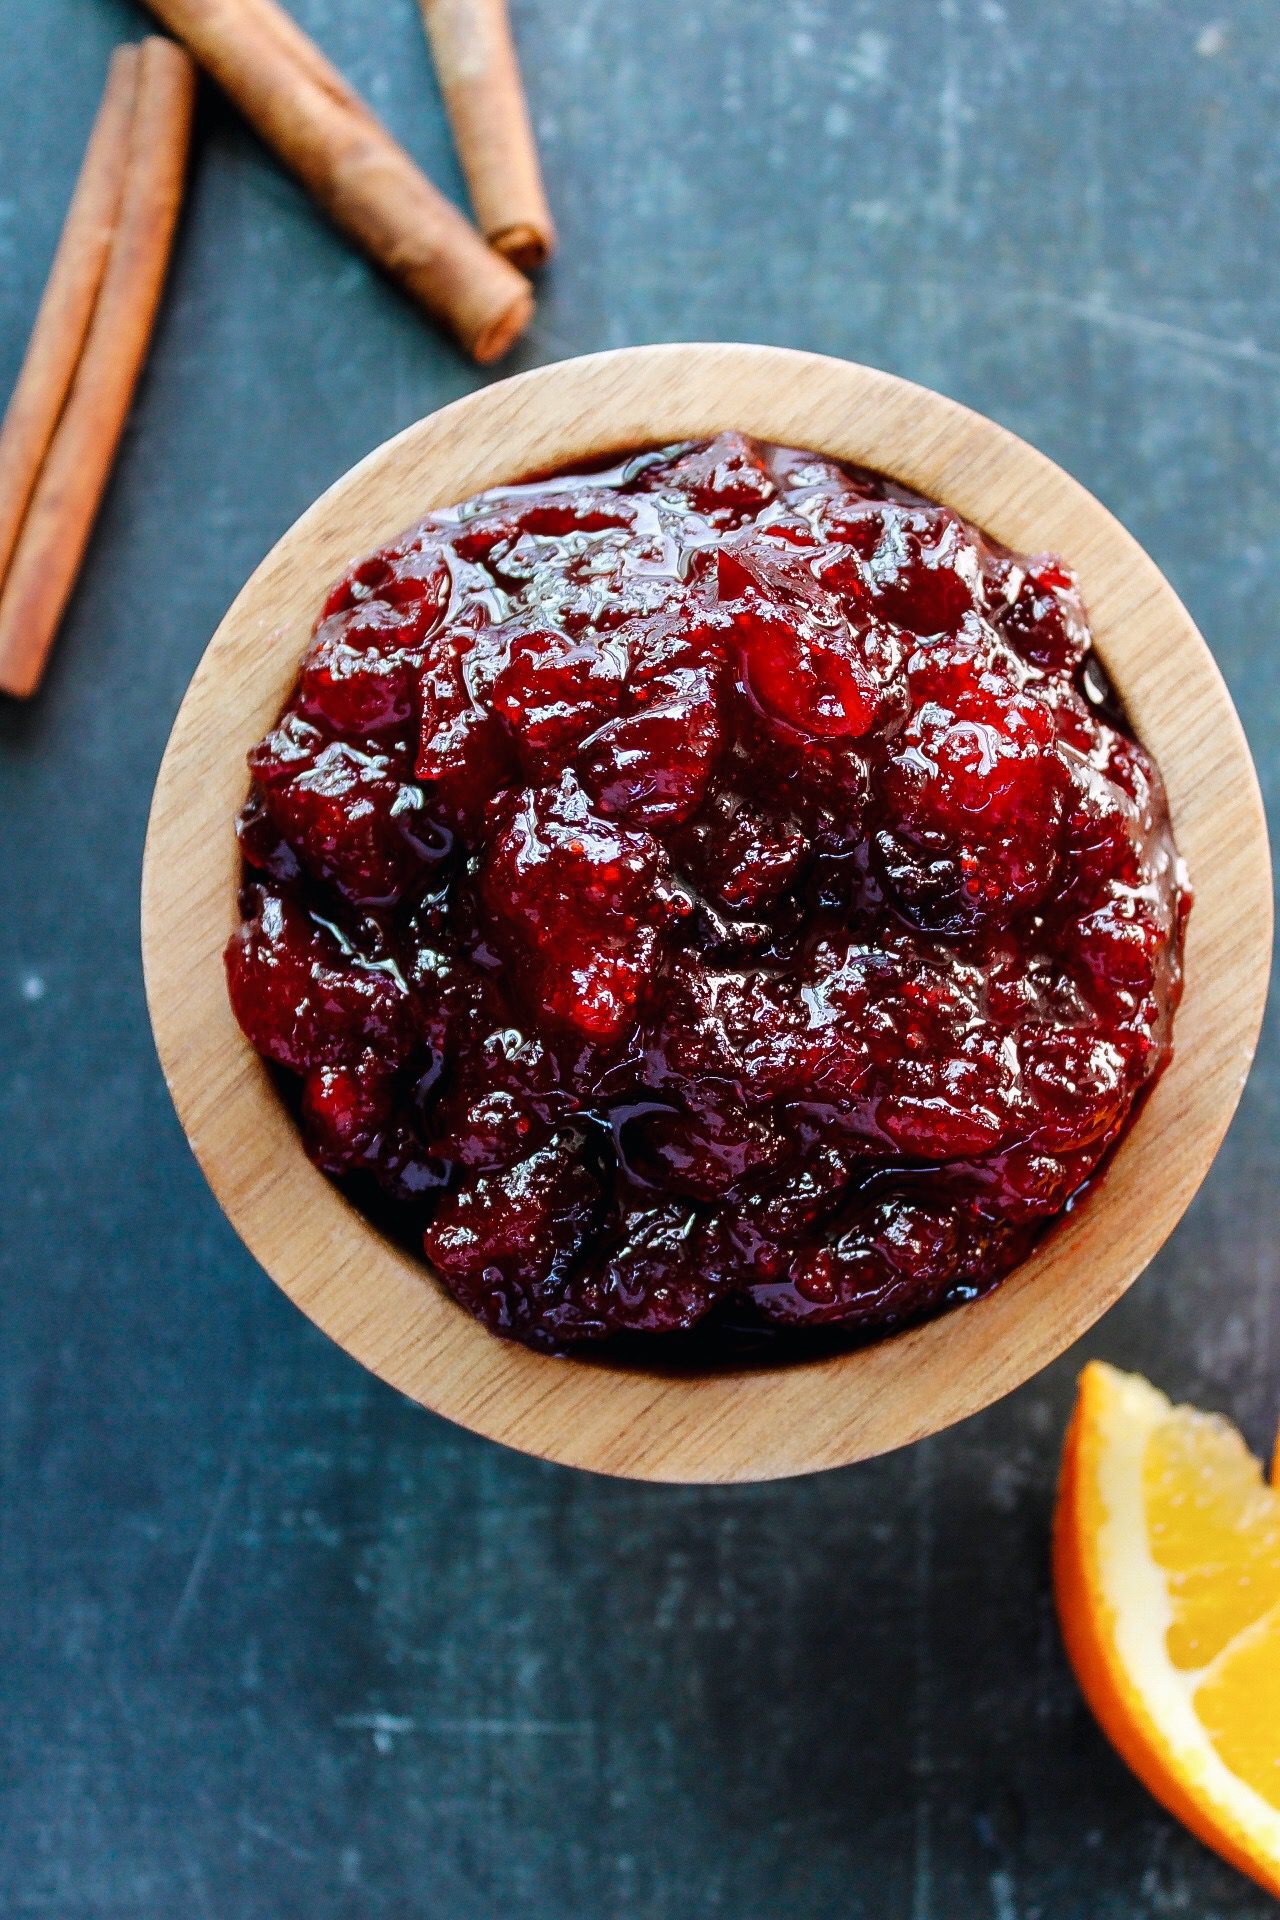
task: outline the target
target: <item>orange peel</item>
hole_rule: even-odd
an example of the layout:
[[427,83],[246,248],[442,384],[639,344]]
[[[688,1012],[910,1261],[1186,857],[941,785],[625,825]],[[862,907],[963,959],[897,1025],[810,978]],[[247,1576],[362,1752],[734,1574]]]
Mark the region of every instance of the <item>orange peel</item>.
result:
[[1154,1796],[1205,1842],[1272,1893],[1280,1897],[1280,1462],[1273,1465],[1271,1485],[1234,1426],[1215,1416],[1176,1406],[1145,1380],[1094,1361],[1085,1368],[1065,1446],[1054,1536],[1054,1588],[1066,1647],[1084,1695],[1107,1737]]

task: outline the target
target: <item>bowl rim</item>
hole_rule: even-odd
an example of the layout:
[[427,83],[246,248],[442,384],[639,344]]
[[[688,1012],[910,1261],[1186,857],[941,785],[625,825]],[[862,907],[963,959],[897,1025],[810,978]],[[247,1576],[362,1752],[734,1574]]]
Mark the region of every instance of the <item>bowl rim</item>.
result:
[[[1242,728],[1206,643],[1157,566],[1104,506],[1044,455],[997,424],[928,389],[853,362],[769,346],[693,343],[621,349],[562,361],[491,384],[434,412],[378,447],[321,495],[271,550],[236,598],[201,659],[176,718],[156,784],[143,859],[142,926],[145,983],[157,1049],[179,1117],[209,1184],[247,1248],[302,1311],[367,1368],[423,1405],[480,1434],[541,1458],[622,1477],[698,1483],[765,1480],[849,1463],[935,1433],[1013,1390],[1057,1356],[1123,1294],[1169,1234],[1205,1176],[1235,1109],[1256,1044],[1268,984],[1272,910],[1270,860],[1261,796]],[[949,505],[1016,552],[1059,552],[1078,571],[1100,653],[1167,781],[1176,836],[1196,888],[1173,1060],[1119,1143],[1103,1178],[992,1294],[878,1343],[819,1358],[684,1377],[602,1362],[552,1358],[492,1337],[449,1298],[424,1266],[383,1236],[311,1164],[266,1068],[236,1026],[225,992],[221,952],[234,923],[238,859],[230,823],[246,789],[243,754],[274,719],[289,688],[324,589],[344,568],[437,505],[612,452],[707,436],[728,427],[871,467]]]

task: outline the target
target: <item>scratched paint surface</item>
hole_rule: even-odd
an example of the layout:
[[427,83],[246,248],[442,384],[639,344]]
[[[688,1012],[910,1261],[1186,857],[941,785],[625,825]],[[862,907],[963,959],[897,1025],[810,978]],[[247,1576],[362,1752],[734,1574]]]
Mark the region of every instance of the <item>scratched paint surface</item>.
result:
[[[0,1462],[0,1916],[489,1920],[517,1914],[539,1920],[970,1920],[1262,1920],[1270,1904],[1162,1816],[1109,1753],[1076,1698],[1054,1631],[1045,1563],[1055,1461],[1077,1363],[1089,1352],[1148,1369],[1170,1390],[1233,1409],[1260,1448],[1280,1412],[1276,1169],[1280,1067],[1273,1024],[1233,1135],[1200,1201],[1147,1277],[1077,1353],[991,1413],[909,1455],[792,1485],[713,1493],[616,1486],[523,1461],[445,1427],[362,1375],[297,1316],[238,1247],[185,1151],[150,1050],[136,952],[136,888],[148,791],[179,696],[209,633],[252,564],[319,489],[371,445],[479,378],[324,228],[223,108],[208,100],[175,277],[121,464],[44,699],[0,714]],[[648,0],[517,0],[515,12],[564,248],[516,367],[603,345],[677,337],[758,338],[862,357],[951,392],[1041,444],[1118,510],[1166,569],[1211,638],[1276,800],[1280,397],[1280,43],[1271,0],[986,0]],[[0,389],[12,379],[111,42],[143,25],[129,0],[0,0]],[[412,0],[293,0],[296,11],[451,191],[458,183]]]

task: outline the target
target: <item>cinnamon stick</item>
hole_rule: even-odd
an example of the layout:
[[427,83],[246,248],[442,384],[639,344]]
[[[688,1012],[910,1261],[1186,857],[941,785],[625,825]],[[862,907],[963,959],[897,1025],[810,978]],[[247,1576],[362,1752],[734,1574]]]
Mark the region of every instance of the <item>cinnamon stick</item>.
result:
[[136,94],[138,54],[134,47],[123,47],[113,55],[104,90],[19,376],[0,428],[0,581],[5,576],[37,479],[73,379],[97,299],[119,213]]
[[532,290],[512,265],[489,249],[464,215],[436,189],[321,52],[274,0],[147,0],[153,12],[183,41],[265,140],[299,177],[332,218],[416,299],[447,326],[478,362],[492,362],[510,347],[532,317]]
[[556,235],[546,196],[505,0],[420,0],[448,115],[476,218],[490,245],[526,272],[542,266],[554,248]]
[[[0,594],[0,689],[24,697],[35,691],[57,627],[77,577],[147,349],[163,285],[183,190],[195,89],[195,71],[186,55],[169,41],[149,39],[136,52],[134,95],[116,226],[75,373],[33,489]],[[56,311],[48,322],[50,338],[64,330],[63,315]],[[67,284],[80,288],[81,274],[68,271]]]

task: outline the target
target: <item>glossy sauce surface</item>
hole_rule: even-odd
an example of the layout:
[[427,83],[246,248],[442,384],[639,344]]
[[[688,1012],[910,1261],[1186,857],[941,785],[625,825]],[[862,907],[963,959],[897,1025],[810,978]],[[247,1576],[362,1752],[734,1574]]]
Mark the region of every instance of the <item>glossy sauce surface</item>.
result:
[[1187,901],[1158,772],[1128,729],[1097,661],[1074,580],[1058,560],[1006,554],[949,511],[813,455],[724,434],[715,442],[639,456],[607,472],[552,478],[435,513],[332,589],[280,723],[249,756],[253,785],[238,827],[246,865],[242,926],[226,953],[231,1000],[246,1035],[290,1079],[311,1157],[419,1245],[456,1298],[494,1330],[545,1346],[732,1326],[883,1331],[992,1286],[1091,1176],[1168,1056]]

